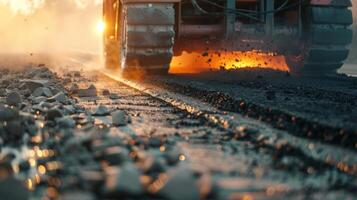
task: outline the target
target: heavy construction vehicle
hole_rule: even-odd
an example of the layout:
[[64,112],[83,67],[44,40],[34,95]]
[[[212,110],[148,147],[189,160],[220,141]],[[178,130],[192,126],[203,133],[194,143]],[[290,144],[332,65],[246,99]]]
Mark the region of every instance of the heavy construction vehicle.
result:
[[139,69],[151,72],[167,73],[173,55],[179,55],[184,51],[190,52],[217,49],[227,51],[245,51],[254,50],[274,52],[284,55],[291,71],[299,73],[314,73],[323,74],[334,72],[341,67],[349,52],[348,46],[352,41],[353,34],[350,26],[353,22],[351,7],[351,0],[104,0],[103,13],[106,28],[104,36],[104,48],[107,68],[114,68],[119,67],[125,72]]

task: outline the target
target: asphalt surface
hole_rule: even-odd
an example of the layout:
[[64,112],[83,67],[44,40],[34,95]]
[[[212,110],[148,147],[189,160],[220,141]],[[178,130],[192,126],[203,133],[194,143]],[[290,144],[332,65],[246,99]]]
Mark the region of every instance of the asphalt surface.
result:
[[[123,79],[118,73],[88,70],[78,70],[81,66],[73,62],[68,62],[65,67],[47,69],[47,65],[20,67],[16,69],[1,69],[0,100],[1,141],[0,162],[0,195],[9,199],[57,199],[205,199],[354,199],[357,191],[357,160],[356,156],[357,142],[357,112],[356,108],[357,82],[355,78],[343,76],[317,77],[297,77],[284,73],[262,70],[223,71],[191,75],[180,75],[158,76],[136,80]],[[25,128],[14,129],[20,126]]]
[[[357,101],[357,90],[356,79],[342,75],[327,77],[297,77],[285,73],[281,73],[273,71],[259,70],[254,71],[250,70],[240,71],[206,73],[198,75],[176,75],[165,77],[153,78],[150,82],[175,91],[181,93],[195,97],[210,103],[223,110],[236,112],[273,124],[276,128],[286,129],[293,133],[303,136],[312,137],[328,142],[356,148],[357,112],[355,105]],[[341,138],[337,136],[340,132]],[[245,106],[238,106],[243,103]]]

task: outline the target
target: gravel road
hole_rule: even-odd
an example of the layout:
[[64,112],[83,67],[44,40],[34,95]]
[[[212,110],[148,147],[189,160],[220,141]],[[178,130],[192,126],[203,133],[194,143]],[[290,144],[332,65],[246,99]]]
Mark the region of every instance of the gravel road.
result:
[[23,68],[0,70],[0,196],[6,199],[145,199],[311,199],[354,199],[357,190],[356,117],[357,81],[343,76],[318,79],[309,77],[297,78],[284,73],[261,71],[219,72],[214,75],[209,73],[198,76],[172,75],[165,77],[156,77],[139,81],[128,80],[96,71],[73,70],[75,66],[56,69],[42,65]]

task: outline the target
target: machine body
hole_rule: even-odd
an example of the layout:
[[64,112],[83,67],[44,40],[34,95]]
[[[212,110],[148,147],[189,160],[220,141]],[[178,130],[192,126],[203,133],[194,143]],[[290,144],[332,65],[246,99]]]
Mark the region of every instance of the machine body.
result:
[[238,51],[247,51],[254,50],[274,52],[284,55],[290,67],[291,71],[299,73],[317,73],[324,74],[334,72],[342,66],[349,53],[348,46],[352,41],[353,34],[350,26],[353,22],[350,0],[104,0],[103,15],[107,28],[104,35],[106,65],[110,68],[120,67],[124,71],[130,71],[134,69],[146,70],[155,73],[166,73],[173,55],[179,55],[184,52],[211,50]]

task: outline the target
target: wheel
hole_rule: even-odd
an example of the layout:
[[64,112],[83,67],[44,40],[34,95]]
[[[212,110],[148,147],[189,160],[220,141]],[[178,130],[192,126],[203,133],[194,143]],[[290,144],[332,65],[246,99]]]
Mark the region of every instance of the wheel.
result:
[[113,66],[113,63],[120,68],[125,75],[141,72],[150,73],[167,73],[173,54],[173,50],[175,31],[174,32],[175,16],[174,4],[168,3],[141,3],[129,4],[130,3],[122,5],[120,21],[119,40],[111,43],[107,42],[106,48],[108,64],[109,67]]
[[303,23],[304,31],[303,39],[298,46],[287,58],[288,63],[291,67],[291,71],[297,73],[319,75],[324,75],[337,72],[335,71],[343,65],[343,62],[348,56],[349,51],[347,47],[352,41],[353,34],[350,26],[353,22],[351,10],[348,10],[352,3],[348,0],[342,0],[338,1],[333,1],[327,6],[306,5],[304,9]]

